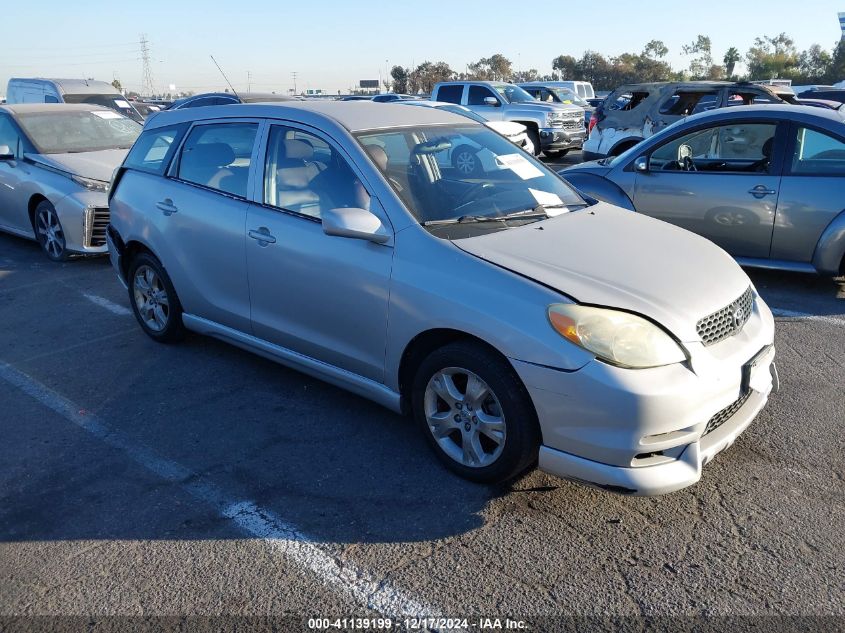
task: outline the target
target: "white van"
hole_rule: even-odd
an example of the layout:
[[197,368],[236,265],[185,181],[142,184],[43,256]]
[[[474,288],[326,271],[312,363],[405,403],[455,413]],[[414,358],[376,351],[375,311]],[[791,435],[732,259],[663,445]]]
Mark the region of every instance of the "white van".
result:
[[25,103],[79,103],[106,106],[142,124],[144,119],[128,100],[116,90],[112,84],[101,81],[77,79],[10,78],[7,86],[6,99],[8,104]]
[[[526,82],[530,84],[535,83],[550,87],[561,87],[570,89],[576,94],[583,99],[595,99],[595,92],[591,83],[583,81],[543,81],[541,82]],[[528,85],[524,83],[523,85]]]

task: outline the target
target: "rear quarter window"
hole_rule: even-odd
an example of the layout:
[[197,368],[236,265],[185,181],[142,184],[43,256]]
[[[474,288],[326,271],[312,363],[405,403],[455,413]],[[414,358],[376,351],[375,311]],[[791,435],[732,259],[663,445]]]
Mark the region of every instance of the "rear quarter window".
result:
[[188,127],[187,123],[178,125],[144,131],[137,139],[126,158],[123,165],[126,168],[162,175],[166,169],[181,139]]

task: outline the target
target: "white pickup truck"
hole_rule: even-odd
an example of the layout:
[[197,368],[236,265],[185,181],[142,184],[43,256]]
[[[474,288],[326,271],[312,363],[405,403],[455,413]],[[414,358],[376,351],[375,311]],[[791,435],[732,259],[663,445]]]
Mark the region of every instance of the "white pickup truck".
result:
[[540,102],[516,85],[500,82],[477,81],[439,82],[432,91],[431,100],[460,104],[490,121],[508,121],[523,124],[538,156],[542,151],[547,157],[559,157],[571,149],[582,147],[586,134],[583,109],[571,105]]

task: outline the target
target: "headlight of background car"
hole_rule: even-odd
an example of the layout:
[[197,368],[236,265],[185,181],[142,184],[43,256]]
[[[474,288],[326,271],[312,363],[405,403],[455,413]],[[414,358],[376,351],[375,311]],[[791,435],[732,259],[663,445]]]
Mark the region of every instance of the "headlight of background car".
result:
[[546,115],[547,125],[552,126],[557,123],[559,123],[563,120],[563,116],[557,112],[547,112]]
[[675,340],[659,327],[641,317],[621,311],[570,304],[554,304],[548,307],[548,316],[553,328],[566,339],[593,353],[606,362],[628,368],[644,368],[661,366],[686,361],[686,355]]
[[107,182],[83,177],[75,175],[71,175],[71,179],[78,184],[90,191],[108,192],[109,188],[109,183]]

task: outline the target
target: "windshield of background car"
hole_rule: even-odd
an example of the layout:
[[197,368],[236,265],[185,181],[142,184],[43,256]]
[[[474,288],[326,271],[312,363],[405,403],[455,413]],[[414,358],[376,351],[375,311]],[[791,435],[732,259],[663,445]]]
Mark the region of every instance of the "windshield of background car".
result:
[[83,104],[98,105],[107,107],[118,112],[131,119],[141,122],[142,118],[129,102],[121,94],[65,94],[63,97],[65,103]]
[[562,103],[573,104],[582,107],[589,107],[589,105],[586,101],[571,90],[566,88],[550,88],[550,89]]
[[[448,221],[444,225],[426,227],[441,236],[449,221],[462,219],[460,237],[467,237],[486,232],[506,229],[522,224],[585,207],[585,201],[558,176],[533,157],[514,146],[511,142],[484,126],[473,124],[451,124],[362,132],[355,135],[408,209],[420,223]],[[533,217],[492,222],[476,220],[483,218],[526,212]],[[447,236],[454,238],[456,233],[452,232]]]
[[41,154],[89,152],[112,149],[129,149],[142,130],[141,125],[111,110],[79,111],[56,111],[47,112],[34,112],[16,115],[17,121]]
[[523,89],[515,85],[501,83],[503,84],[492,84],[492,87],[509,103],[530,102],[534,102],[537,100]]

